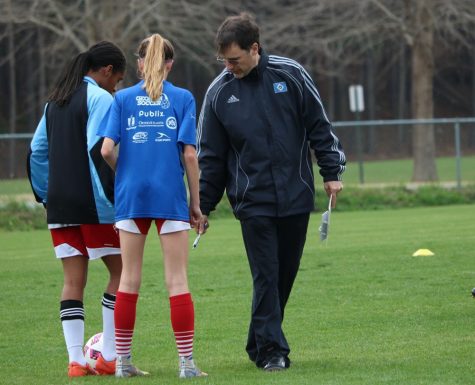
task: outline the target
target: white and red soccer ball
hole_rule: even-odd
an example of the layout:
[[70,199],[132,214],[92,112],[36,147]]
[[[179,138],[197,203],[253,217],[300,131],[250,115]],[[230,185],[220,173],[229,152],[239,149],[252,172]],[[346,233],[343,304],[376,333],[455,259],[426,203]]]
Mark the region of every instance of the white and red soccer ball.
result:
[[85,358],[88,364],[93,368],[95,368],[96,362],[102,350],[103,343],[102,332],[94,335],[88,340],[84,346],[83,350]]

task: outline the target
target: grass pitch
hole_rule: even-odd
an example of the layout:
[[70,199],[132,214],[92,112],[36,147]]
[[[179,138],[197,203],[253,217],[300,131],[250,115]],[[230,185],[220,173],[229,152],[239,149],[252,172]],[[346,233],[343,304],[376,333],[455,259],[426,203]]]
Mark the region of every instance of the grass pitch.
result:
[[[250,312],[251,288],[250,275],[237,221],[231,218],[211,220],[211,228],[195,250],[190,250],[190,282],[196,309],[195,357],[200,367],[209,373],[209,377],[189,380],[194,383],[220,385],[305,384],[346,385],[391,384],[464,385],[473,383],[473,361],[475,300],[470,297],[470,290],[475,284],[475,271],[473,258],[475,205],[362,212],[334,212],[327,247],[318,240],[319,213],[312,216],[300,272],[286,310],[284,329],[292,349],[290,370],[280,373],[265,373],[256,369],[247,358],[244,349]],[[66,374],[67,358],[59,318],[59,296],[62,285],[61,263],[54,259],[49,233],[45,231],[0,232],[0,308],[2,312],[0,319],[0,384],[70,384]],[[163,282],[163,271],[157,236],[151,231],[146,249],[144,276],[139,303],[133,351],[135,364],[151,373],[151,377],[120,381],[114,378],[94,377],[74,379],[72,383],[117,384],[122,381],[137,384],[184,384],[176,376],[177,359],[169,318],[168,298]],[[105,278],[105,269],[99,261],[90,264],[90,273],[85,301],[86,319],[86,339],[101,330],[101,299]],[[418,248],[428,248],[436,254],[431,257],[411,257]]]

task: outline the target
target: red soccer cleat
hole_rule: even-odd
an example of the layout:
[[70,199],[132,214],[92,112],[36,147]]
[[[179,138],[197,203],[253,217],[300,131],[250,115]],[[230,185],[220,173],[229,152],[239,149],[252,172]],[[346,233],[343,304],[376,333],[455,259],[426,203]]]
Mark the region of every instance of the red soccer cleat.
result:
[[68,366],[68,375],[70,378],[75,377],[80,377],[90,375],[95,375],[97,374],[95,370],[88,365],[90,364],[82,365],[78,364],[80,363],[75,362],[71,362]]
[[98,375],[113,375],[115,374],[116,366],[116,361],[115,359],[111,361],[107,361],[103,358],[102,354],[100,354],[96,362],[95,369]]

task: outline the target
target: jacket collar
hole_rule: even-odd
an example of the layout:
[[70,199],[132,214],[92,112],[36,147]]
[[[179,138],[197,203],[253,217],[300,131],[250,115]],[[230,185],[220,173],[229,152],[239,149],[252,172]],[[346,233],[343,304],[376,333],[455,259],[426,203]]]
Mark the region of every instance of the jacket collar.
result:
[[259,61],[257,66],[252,69],[249,73],[244,79],[254,80],[258,80],[266,69],[268,65],[268,56],[264,49],[261,46],[259,49],[259,54],[260,56]]
[[93,84],[97,86],[99,86],[97,82],[92,77],[85,75],[83,79],[85,82]]

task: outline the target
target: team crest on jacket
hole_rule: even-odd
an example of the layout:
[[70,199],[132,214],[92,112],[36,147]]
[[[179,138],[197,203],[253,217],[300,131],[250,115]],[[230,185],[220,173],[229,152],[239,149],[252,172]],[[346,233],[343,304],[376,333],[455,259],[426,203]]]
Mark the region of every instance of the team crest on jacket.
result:
[[282,93],[287,92],[287,87],[286,82],[275,82],[277,83],[273,83],[273,88],[275,93]]

